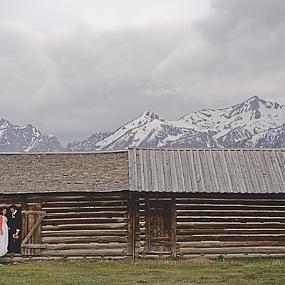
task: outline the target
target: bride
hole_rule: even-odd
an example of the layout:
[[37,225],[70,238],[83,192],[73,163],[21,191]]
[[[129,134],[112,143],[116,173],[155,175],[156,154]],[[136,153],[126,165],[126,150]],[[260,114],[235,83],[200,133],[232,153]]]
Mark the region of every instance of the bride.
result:
[[8,240],[9,242],[8,233],[8,229],[6,213],[6,209],[0,209],[0,257],[5,255],[7,253],[8,249]]

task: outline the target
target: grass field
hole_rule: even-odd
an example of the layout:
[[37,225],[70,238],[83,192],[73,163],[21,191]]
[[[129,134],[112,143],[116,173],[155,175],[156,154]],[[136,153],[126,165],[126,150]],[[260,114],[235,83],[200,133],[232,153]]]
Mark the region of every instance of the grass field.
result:
[[285,284],[285,259],[243,259],[241,260],[211,261],[199,260],[186,262],[174,261],[170,261],[153,262],[149,261],[129,262],[93,261],[46,261],[32,262],[24,264],[13,264],[0,266],[0,285],[21,284],[21,285],[70,284],[98,284],[102,285],[135,284],[216,284],[268,284],[272,285],[277,284]]

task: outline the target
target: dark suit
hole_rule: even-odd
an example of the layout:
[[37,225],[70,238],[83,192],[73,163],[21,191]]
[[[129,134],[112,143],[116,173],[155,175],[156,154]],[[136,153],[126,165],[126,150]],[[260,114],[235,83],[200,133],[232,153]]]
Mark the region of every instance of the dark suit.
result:
[[15,239],[14,240],[13,235],[17,233],[17,230],[21,230],[20,231],[19,237],[20,237],[21,233],[21,231],[22,221],[21,214],[18,209],[17,212],[11,215],[10,219],[9,220],[9,252],[20,253],[21,251],[21,242],[20,238],[19,239]]

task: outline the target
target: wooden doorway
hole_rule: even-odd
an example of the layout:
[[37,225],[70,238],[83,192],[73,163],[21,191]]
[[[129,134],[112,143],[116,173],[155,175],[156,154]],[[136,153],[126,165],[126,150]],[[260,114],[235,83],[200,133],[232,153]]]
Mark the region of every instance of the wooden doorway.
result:
[[43,220],[45,216],[45,212],[41,208],[41,203],[33,204],[26,205],[22,211],[22,240],[21,249],[22,255],[27,256],[37,256],[41,255],[41,250],[45,248],[45,245],[42,244],[41,229],[42,220]]
[[146,224],[146,252],[161,255],[173,255],[175,244],[175,214],[174,205],[172,199],[147,199]]

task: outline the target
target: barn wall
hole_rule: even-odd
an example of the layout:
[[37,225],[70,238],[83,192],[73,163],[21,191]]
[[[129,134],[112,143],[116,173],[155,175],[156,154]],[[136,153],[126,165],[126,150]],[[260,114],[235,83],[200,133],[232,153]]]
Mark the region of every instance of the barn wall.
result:
[[[165,255],[180,256],[185,258],[203,255],[216,257],[221,256],[229,257],[238,256],[250,256],[285,255],[285,194],[273,195],[227,194],[210,194],[206,195],[198,194],[167,194],[146,194],[139,197],[138,210],[139,222],[137,228],[137,256],[161,256]],[[165,200],[163,199],[175,199],[175,205],[174,207],[176,219],[173,220],[172,233],[172,243],[177,245],[172,247],[171,252],[149,252],[147,246],[148,238],[146,229],[147,225],[146,201],[149,199]]]
[[47,212],[42,224],[42,243],[46,244],[47,248],[41,251],[43,256],[67,256],[71,257],[80,256],[86,256],[112,258],[124,258],[127,254],[127,193],[111,193],[74,196],[75,195],[67,195],[58,197],[54,196],[50,196],[42,205],[42,210]]
[[[69,194],[27,195],[16,198],[21,201],[24,209],[32,209],[34,205],[41,205],[41,211],[47,213],[41,223],[41,249],[34,250],[29,249],[24,252],[26,255],[30,255],[55,258],[58,257],[73,257],[80,258],[84,257],[107,258],[119,259],[128,257],[127,238],[128,240],[128,225],[127,221],[128,217],[128,192],[112,192],[110,193],[93,193]],[[15,196],[7,199],[8,204],[16,199]],[[0,202],[5,200],[0,198]],[[35,219],[30,215],[30,219]],[[35,244],[39,244],[38,240]]]
[[245,255],[285,255],[285,199],[284,195],[257,195],[217,195],[201,196],[197,195],[190,198],[185,196],[176,198],[176,210],[177,228],[176,232],[177,244],[177,250],[180,255],[184,257],[190,257],[197,254],[234,256]]

